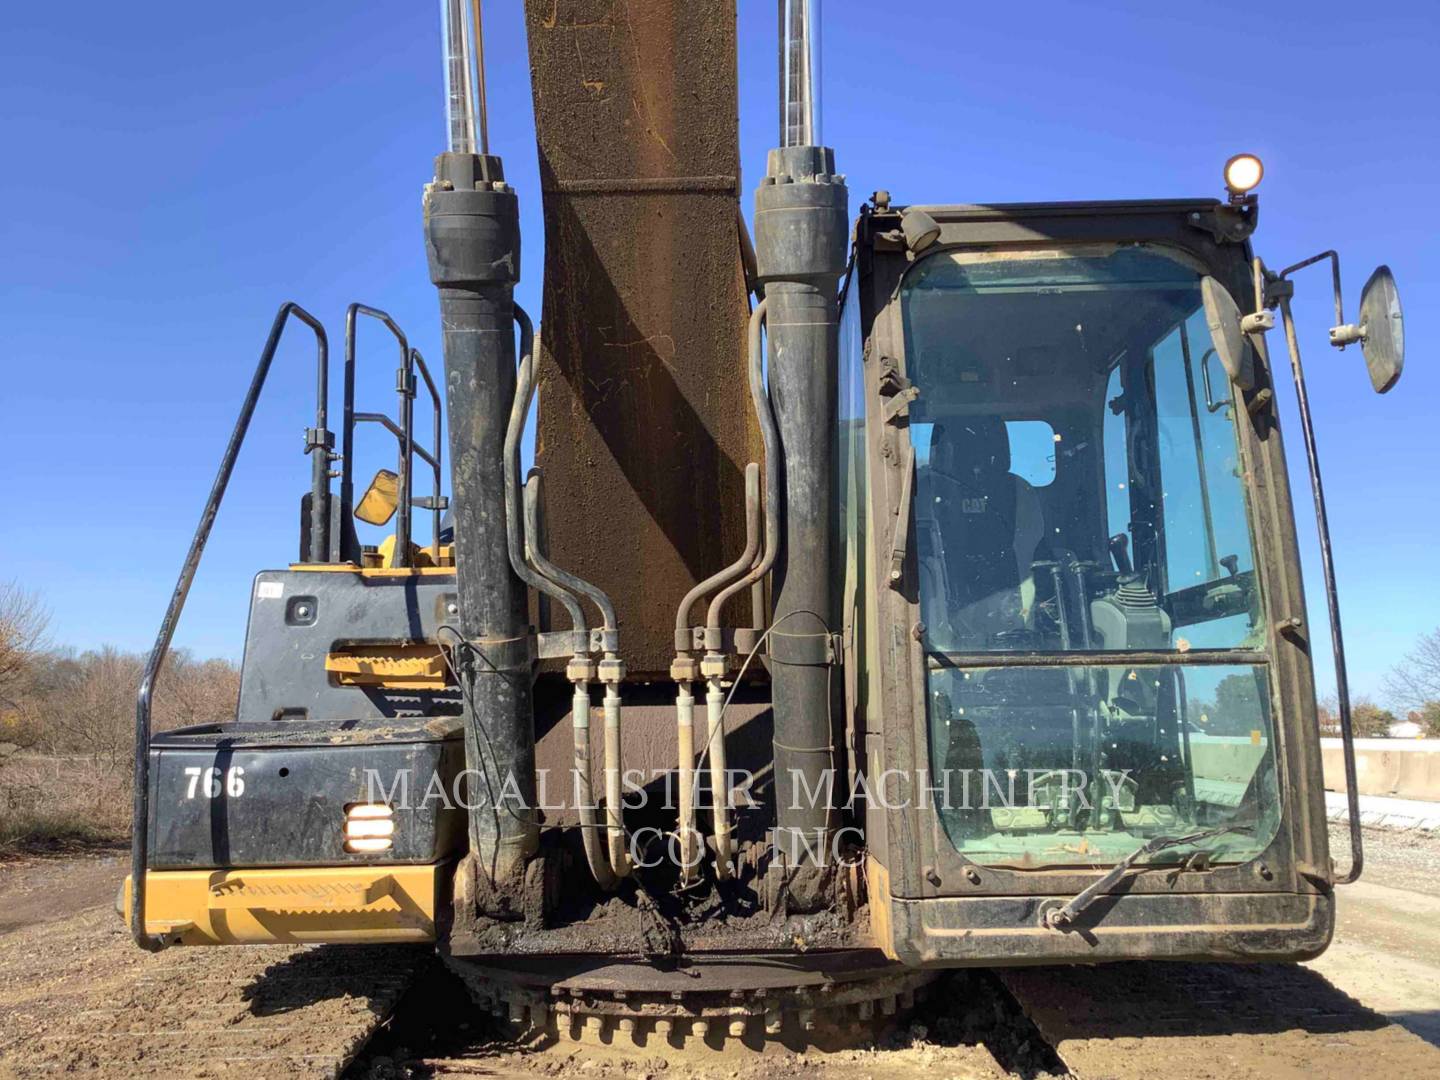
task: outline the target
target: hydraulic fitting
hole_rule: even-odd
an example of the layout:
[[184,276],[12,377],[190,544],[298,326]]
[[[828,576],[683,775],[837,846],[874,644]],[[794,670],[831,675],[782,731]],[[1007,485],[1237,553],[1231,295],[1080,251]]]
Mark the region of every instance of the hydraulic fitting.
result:
[[600,682],[611,685],[618,685],[623,682],[626,674],[626,668],[623,660],[615,656],[607,656],[598,663],[598,678]]

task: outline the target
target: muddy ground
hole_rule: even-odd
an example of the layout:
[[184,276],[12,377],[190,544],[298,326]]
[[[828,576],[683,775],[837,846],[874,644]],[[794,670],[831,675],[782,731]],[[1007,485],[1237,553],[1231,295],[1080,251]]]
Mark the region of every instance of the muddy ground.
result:
[[[1126,984],[1107,996],[1137,995],[1127,1030],[1103,1031],[1103,1010],[1076,1010],[1018,981],[1025,1007],[994,972],[962,972],[946,976],[913,1016],[889,1027],[848,1031],[860,1047],[836,1052],[662,1047],[637,1053],[594,1042],[511,1043],[488,1017],[472,1010],[458,983],[424,949],[335,947],[172,950],[152,957],[132,947],[112,908],[125,867],[120,854],[0,864],[0,1077],[45,1075],[223,1077],[344,1075],[352,1080],[426,1077],[579,1075],[633,1080],[787,1077],[838,1080],[917,1074],[945,1077],[1142,1076],[1383,1076],[1388,1080],[1440,1074],[1440,837],[1369,832],[1367,878],[1342,894],[1338,939],[1324,957],[1300,969],[1149,965],[1056,972],[1046,987],[1111,971]],[[1148,980],[1158,988],[1153,995],[1135,988]],[[1071,992],[1098,994],[1098,983]]]

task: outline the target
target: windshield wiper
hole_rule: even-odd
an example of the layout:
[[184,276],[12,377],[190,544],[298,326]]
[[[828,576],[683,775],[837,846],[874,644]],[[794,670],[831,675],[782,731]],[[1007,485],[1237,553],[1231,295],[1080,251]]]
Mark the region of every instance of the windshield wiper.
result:
[[1077,916],[1103,894],[1115,886],[1138,860],[1167,849],[1197,843],[1203,840],[1230,833],[1244,833],[1252,831],[1247,827],[1231,825],[1178,836],[1155,837],[1119,861],[1112,870],[1086,888],[1061,907],[1046,910],[1042,915],[1041,924],[1057,930],[1072,924]]

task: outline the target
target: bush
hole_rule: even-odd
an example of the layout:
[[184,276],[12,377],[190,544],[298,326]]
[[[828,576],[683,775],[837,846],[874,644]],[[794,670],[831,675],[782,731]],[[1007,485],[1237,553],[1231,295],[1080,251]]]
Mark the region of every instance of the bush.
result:
[[[128,836],[136,695],[146,658],[107,647],[86,653],[29,650],[22,661],[5,668],[6,695],[0,699],[0,856],[20,851],[66,850],[78,846],[123,842]],[[156,730],[233,719],[239,684],[239,670],[227,660],[195,661],[182,650],[172,654],[157,683],[153,717]]]
[[60,757],[21,752],[0,761],[0,858],[15,854],[67,851],[85,847],[118,845],[127,841],[130,829],[130,776],[94,760],[81,757]]
[[1409,719],[1419,724],[1426,738],[1440,738],[1440,700],[1431,700],[1424,703],[1418,710],[1411,713]]
[[1352,725],[1356,737],[1388,737],[1389,728],[1397,722],[1396,714],[1378,706],[1372,701],[1361,699],[1352,704]]

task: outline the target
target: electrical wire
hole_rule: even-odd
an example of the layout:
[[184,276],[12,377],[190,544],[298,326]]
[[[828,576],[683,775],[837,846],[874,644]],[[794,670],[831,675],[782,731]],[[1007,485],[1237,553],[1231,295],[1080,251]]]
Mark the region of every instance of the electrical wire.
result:
[[[747,655],[734,679],[729,693],[722,706],[715,729],[709,733],[695,766],[697,773],[706,760],[711,744],[717,736],[723,738],[725,731],[725,715],[746,672],[760,649],[774,632],[791,617],[799,615],[811,615],[823,628],[828,636],[833,633],[825,619],[816,613],[805,609],[797,609],[787,613],[765,630]],[[833,685],[827,696],[827,725],[833,734]],[[829,747],[812,749],[828,749],[832,755],[832,767],[834,748],[833,738]],[[829,668],[829,678],[833,683],[833,664]]]
[[[491,811],[498,837],[500,826],[501,801],[496,795],[486,762],[495,760],[494,744],[485,728],[480,722],[473,691],[461,677],[445,645],[439,638],[447,630],[458,640],[458,647],[463,647],[486,663],[494,674],[502,678],[508,677],[479,650],[475,648],[453,624],[444,623],[436,627],[436,635],[441,657],[469,707],[474,729],[483,742],[485,753],[479,771],[492,807]],[[491,865],[484,870],[492,886],[498,879],[494,862],[498,860],[500,844],[496,843]],[[502,808],[512,819],[528,828],[534,822],[519,815],[507,805]]]

